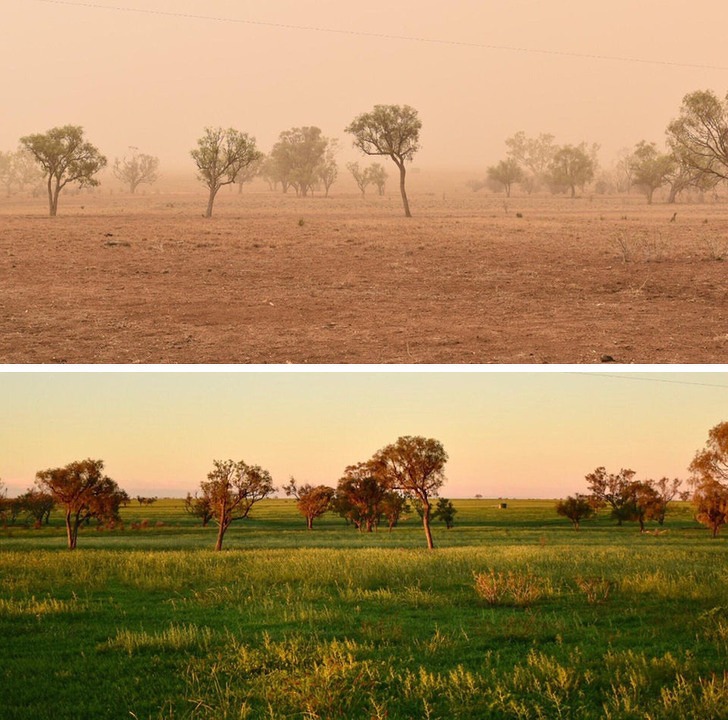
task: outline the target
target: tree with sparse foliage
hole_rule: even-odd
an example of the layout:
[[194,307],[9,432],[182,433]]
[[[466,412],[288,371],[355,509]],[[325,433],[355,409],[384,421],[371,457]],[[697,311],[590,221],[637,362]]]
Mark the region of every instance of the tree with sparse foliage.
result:
[[59,194],[66,185],[74,183],[82,187],[96,187],[100,182],[93,176],[106,166],[107,160],[95,147],[84,139],[82,127],[70,125],[53,128],[45,133],[29,135],[20,139],[20,144],[32,154],[47,180],[47,187],[50,216],[56,216],[57,212]]
[[559,501],[556,505],[556,513],[561,516],[568,518],[576,530],[579,530],[581,521],[592,518],[596,513],[596,509],[588,497],[577,493],[575,496],[569,496],[565,499]]
[[377,474],[390,489],[398,490],[421,504],[423,511],[422,520],[428,549],[434,548],[430,524],[432,508],[431,503],[432,498],[436,497],[445,480],[444,469],[448,456],[443,446],[438,440],[419,436],[402,436],[394,443],[386,446],[377,452],[371,462],[375,465]]
[[338,166],[336,160],[336,156],[339,150],[338,140],[334,139],[329,139],[323,158],[319,167],[318,173],[321,182],[324,186],[325,193],[325,197],[329,197],[329,192],[331,187],[338,177]]
[[406,163],[411,162],[419,147],[419,135],[422,124],[415,109],[407,105],[376,105],[372,111],[357,116],[345,130],[354,136],[354,146],[367,155],[389,156],[397,167],[400,175],[400,191],[406,218],[411,216],[405,183],[406,173]]
[[689,467],[691,474],[691,483],[696,486],[703,482],[717,482],[728,487],[728,422],[722,422],[710,429],[706,443],[704,448],[696,453]]
[[158,178],[159,158],[147,154],[139,153],[138,148],[130,146],[131,154],[115,160],[113,169],[113,173],[118,180],[128,186],[130,194],[135,194],[137,187],[142,184],[152,184],[156,182]]
[[663,526],[669,504],[679,495],[683,481],[678,478],[671,479],[663,477],[655,481],[649,481],[655,493],[654,510],[654,518],[659,524]]
[[243,461],[216,461],[212,471],[208,473],[207,480],[201,482],[201,494],[208,502],[213,518],[219,526],[215,550],[221,551],[224,535],[232,522],[247,518],[253,506],[273,493],[275,489],[270,474],[259,466],[248,465]]
[[104,461],[88,459],[74,462],[63,467],[39,471],[36,475],[36,483],[40,490],[50,493],[56,503],[64,509],[68,549],[76,549],[79,527],[93,518],[105,522],[119,519],[119,509],[130,501],[127,493],[120,489],[117,483],[103,473]]
[[447,529],[451,529],[454,525],[454,519],[455,515],[458,511],[454,506],[451,500],[444,498],[438,498],[435,510],[432,515],[433,519],[438,519],[445,523]]
[[366,188],[370,184],[371,180],[370,176],[366,169],[361,168],[358,162],[349,162],[346,166],[356,183],[361,193],[362,197],[365,197]]
[[557,150],[554,135],[541,133],[537,138],[528,138],[524,131],[520,131],[505,141],[508,149],[508,155],[522,168],[527,169],[520,181],[525,190],[529,194],[539,189],[540,185],[545,181],[550,164]]
[[684,96],[679,117],[672,121],[667,128],[668,142],[680,159],[701,175],[705,174],[713,176],[718,180],[728,180],[728,94],[722,101],[712,90],[692,92]]
[[332,501],[335,494],[335,490],[329,486],[323,485],[313,486],[307,483],[298,487],[295,480],[292,476],[287,486],[283,488],[286,495],[294,497],[300,514],[306,518],[307,527],[308,531],[312,529],[314,520],[327,512],[331,507]]
[[146,505],[148,506],[154,504],[158,500],[157,496],[149,497],[142,496],[137,494],[136,499],[140,506]]
[[488,179],[502,186],[506,193],[506,197],[510,197],[512,185],[519,182],[523,177],[523,171],[514,158],[510,158],[500,161],[497,165],[489,167],[487,170]]
[[211,218],[215,197],[222,186],[236,183],[241,172],[250,165],[258,161],[261,154],[256,148],[255,139],[234,129],[212,128],[207,127],[203,136],[197,142],[198,147],[190,152],[199,170],[198,178],[209,190],[208,202],[205,217]]

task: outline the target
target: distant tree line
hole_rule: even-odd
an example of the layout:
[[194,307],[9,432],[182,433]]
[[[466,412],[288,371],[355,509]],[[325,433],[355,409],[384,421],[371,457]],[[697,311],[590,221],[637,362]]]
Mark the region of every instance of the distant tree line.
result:
[[645,194],[648,204],[652,203],[654,192],[663,187],[668,188],[667,203],[673,203],[684,190],[693,189],[701,193],[712,190],[728,178],[728,94],[723,101],[709,90],[690,93],[683,98],[679,116],[667,126],[664,151],[656,143],[641,139],[632,149],[622,151],[610,176],[604,171],[600,176],[597,155],[599,148],[598,144],[556,145],[554,134],[542,134],[530,138],[522,130],[506,140],[506,158],[489,167],[483,180],[471,180],[467,184],[474,192],[486,187],[509,196],[517,183],[528,195],[544,188],[555,194],[567,192],[573,197],[594,181],[596,193],[627,192],[634,188]]
[[[437,496],[445,481],[444,467],[449,457],[439,440],[417,436],[405,436],[379,450],[370,459],[346,467],[335,489],[326,485],[299,484],[293,477],[283,489],[286,495],[293,498],[310,531],[316,519],[331,511],[362,532],[373,532],[385,521],[390,532],[404,515],[415,510],[422,522],[427,548],[434,548],[430,521],[438,519],[451,529],[457,511],[451,500]],[[644,533],[648,521],[663,526],[671,501],[692,499],[696,520],[709,528],[714,538],[728,521],[728,421],[711,428],[705,447],[697,452],[689,466],[691,491],[681,491],[682,479],[636,480],[634,471],[626,468],[611,474],[601,465],[585,477],[589,493],[567,497],[556,504],[556,512],[570,520],[575,529],[605,508],[618,525],[635,521]],[[0,479],[0,524],[7,526],[23,518],[38,528],[47,523],[54,507],[63,511],[69,550],[76,547],[79,529],[93,520],[111,527],[120,520],[119,510],[130,502],[130,496],[103,472],[104,461],[89,459],[37,472],[36,487],[15,498],[8,498],[5,485]],[[184,509],[207,525],[213,520],[218,529],[215,549],[220,550],[231,523],[248,518],[254,505],[277,491],[268,470],[240,461],[216,461],[197,493],[187,495]],[[152,505],[157,497],[136,496],[139,505]]]
[[681,490],[683,483],[682,479],[664,477],[657,480],[635,480],[635,471],[623,468],[617,473],[608,473],[604,467],[599,467],[585,477],[589,492],[568,497],[557,502],[555,509],[558,514],[570,520],[575,529],[579,530],[581,522],[594,518],[600,509],[606,508],[611,518],[621,525],[626,522],[638,522],[641,533],[646,531],[646,522],[656,522],[660,527],[664,524],[670,503],[677,498],[692,501],[696,520],[709,528],[713,537],[717,536],[722,526],[728,522],[728,422],[722,422],[711,429],[705,447],[697,452],[689,466],[688,484],[693,490]]

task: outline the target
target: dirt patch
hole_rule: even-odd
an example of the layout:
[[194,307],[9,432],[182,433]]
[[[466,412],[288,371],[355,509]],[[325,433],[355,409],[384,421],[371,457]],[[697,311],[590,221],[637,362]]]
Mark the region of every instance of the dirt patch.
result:
[[506,204],[498,196],[421,194],[412,196],[414,219],[403,218],[397,196],[362,199],[356,196],[300,199],[262,192],[245,194],[222,193],[212,220],[203,219],[203,195],[82,195],[62,197],[57,219],[45,218],[43,201],[7,199],[0,204],[0,362],[13,363],[595,363],[609,356],[621,363],[723,363],[728,346],[728,263],[728,205],[646,206],[642,197],[571,200],[564,198],[513,198]]

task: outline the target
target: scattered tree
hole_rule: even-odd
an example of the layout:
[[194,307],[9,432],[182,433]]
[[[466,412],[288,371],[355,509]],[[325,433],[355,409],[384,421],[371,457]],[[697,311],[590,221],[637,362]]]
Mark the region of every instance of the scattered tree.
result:
[[705,480],[699,485],[694,494],[693,501],[696,508],[696,519],[702,524],[706,525],[711,531],[713,538],[717,537],[721,527],[728,521],[728,489],[722,484],[714,480]]
[[577,493],[575,496],[569,496],[565,499],[558,502],[556,506],[556,513],[569,519],[576,530],[579,530],[581,521],[592,518],[596,514],[596,510],[593,504],[588,497]]
[[147,505],[151,505],[155,503],[158,499],[156,496],[152,497],[146,497],[138,495],[137,494],[136,499],[140,506]]
[[349,162],[346,166],[354,179],[363,197],[365,196],[366,188],[371,183],[371,177],[367,170],[360,167],[358,162]]
[[655,143],[649,143],[643,140],[636,145],[630,159],[630,165],[633,185],[642,189],[646,196],[648,204],[652,204],[654,191],[666,183],[670,174],[674,171],[675,161],[673,154],[659,152]]
[[689,469],[692,475],[691,484],[699,484],[703,482],[717,482],[728,487],[728,422],[722,422],[713,427],[709,432],[708,439],[704,448],[697,452],[690,465]]
[[519,182],[523,178],[524,174],[521,168],[513,157],[500,161],[497,165],[489,167],[487,170],[488,179],[503,187],[505,191],[506,197],[510,197],[512,185]]
[[388,520],[388,528],[390,532],[396,526],[403,515],[410,511],[407,497],[396,491],[388,490],[384,495],[380,504],[381,513]]
[[198,178],[210,190],[205,217],[211,218],[215,197],[222,186],[235,183],[243,170],[253,163],[258,162],[261,155],[256,148],[255,139],[234,129],[206,128],[204,136],[197,140],[198,147],[190,152],[199,170]]
[[528,138],[524,131],[520,131],[506,141],[509,156],[522,168],[526,168],[529,173],[524,173],[520,181],[523,188],[529,194],[537,190],[546,178],[549,168],[557,149],[554,136],[550,134],[541,134],[536,138]]
[[380,517],[383,513],[383,504],[389,489],[382,477],[377,474],[377,468],[370,462],[348,466],[343,476],[337,485],[335,507],[338,512],[361,531],[372,532],[378,525]]
[[626,518],[627,512],[625,508],[630,501],[629,488],[634,479],[635,471],[628,469],[621,469],[618,474],[607,473],[605,467],[598,467],[595,471],[586,476],[587,485],[591,495],[590,500],[595,508],[610,506],[612,517],[616,518],[620,526]]
[[320,128],[313,126],[294,128],[280,133],[278,142],[273,146],[270,153],[271,163],[270,168],[277,180],[281,182],[285,193],[289,186],[294,188],[298,196],[305,197],[312,191],[321,177],[321,173],[326,161],[326,151],[329,146],[329,140],[323,136]]
[[213,512],[210,503],[210,498],[204,495],[199,497],[195,494],[188,493],[185,499],[184,509],[188,514],[201,519],[203,527],[207,526],[213,516]]
[[357,116],[345,130],[354,136],[354,146],[367,155],[389,156],[398,168],[400,175],[400,189],[406,218],[411,216],[405,185],[406,171],[406,162],[411,161],[419,148],[419,135],[422,125],[416,110],[407,105],[376,105],[372,111]]
[[123,183],[128,186],[130,194],[135,194],[137,187],[141,184],[152,184],[156,182],[158,178],[159,158],[147,154],[139,153],[138,148],[130,146],[131,154],[129,157],[125,156],[120,159],[116,158],[113,170],[115,177]]
[[261,174],[266,158],[264,154],[260,153],[257,159],[241,170],[237,178],[238,194],[242,194],[243,188],[244,185],[252,182],[257,176]]
[[669,479],[665,476],[656,481],[649,481],[655,493],[654,510],[653,518],[657,521],[659,525],[663,525],[666,515],[668,506],[674,499],[680,495],[680,490],[683,481],[678,478]]
[[319,169],[319,176],[321,181],[324,186],[325,193],[325,197],[329,197],[329,192],[331,187],[337,178],[338,174],[338,166],[336,162],[336,155],[339,151],[338,140],[334,139],[329,139],[324,156]]
[[711,90],[690,93],[684,96],[679,117],[671,122],[667,129],[668,141],[673,150],[681,160],[700,174],[712,175],[718,180],[728,180],[728,94],[725,100],[720,100]]
[[372,163],[366,171],[370,182],[377,187],[378,195],[383,197],[385,193],[385,187],[388,176],[383,166],[379,163]]
[[439,440],[415,436],[402,436],[395,443],[385,447],[376,453],[372,461],[377,469],[377,473],[390,489],[399,490],[420,503],[423,510],[422,520],[428,549],[434,548],[430,525],[431,513],[431,498],[436,497],[445,480],[444,469],[448,456]]
[[323,485],[314,486],[307,484],[298,487],[294,478],[291,477],[288,485],[283,488],[287,496],[293,496],[296,500],[298,509],[301,515],[306,518],[307,527],[310,531],[313,527],[313,521],[325,513],[330,509],[335,494],[335,490],[329,486]]
[[576,187],[582,187],[593,179],[596,168],[595,159],[586,146],[584,142],[578,146],[566,145],[557,150],[553,157],[549,167],[551,180],[556,187],[565,187],[570,189],[572,198],[576,197]]
[[458,512],[451,500],[444,498],[438,498],[436,508],[432,515],[433,519],[437,519],[442,520],[445,524],[447,529],[451,529],[454,524],[454,515]]
[[93,176],[106,166],[107,160],[94,146],[84,140],[82,127],[67,125],[54,128],[43,134],[33,134],[20,139],[20,144],[30,152],[43,171],[43,177],[47,177],[47,186],[50,216],[56,216],[57,212],[59,194],[64,187],[70,183],[76,183],[81,187],[94,187],[100,183]]
[[34,522],[35,527],[39,527],[43,524],[49,525],[50,514],[55,506],[55,501],[51,493],[37,488],[29,488],[26,492],[15,499],[17,511],[26,513]]
[[56,503],[64,508],[68,550],[76,549],[79,527],[94,517],[101,522],[119,519],[119,508],[129,502],[129,496],[110,478],[103,473],[103,461],[87,459],[70,463],[64,467],[39,471],[36,475],[36,483],[40,490],[50,493]]
[[201,482],[201,494],[208,504],[214,518],[218,525],[218,532],[215,550],[221,550],[225,533],[232,522],[247,518],[254,504],[266,498],[275,491],[270,474],[259,466],[248,465],[243,461],[236,462],[232,460],[220,461],[216,460],[207,480]]

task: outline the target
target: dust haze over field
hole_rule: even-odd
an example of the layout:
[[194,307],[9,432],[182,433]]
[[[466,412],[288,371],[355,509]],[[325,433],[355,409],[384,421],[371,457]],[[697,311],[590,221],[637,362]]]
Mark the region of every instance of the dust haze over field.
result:
[[[418,110],[423,121],[422,149],[414,162],[425,167],[484,168],[504,155],[503,140],[521,129],[531,136],[546,131],[564,143],[597,142],[604,160],[644,138],[662,144],[666,124],[676,115],[682,96],[698,88],[712,88],[721,96],[728,83],[723,47],[728,7],[719,1],[703,2],[700,12],[690,12],[683,2],[618,2],[576,5],[567,1],[498,3],[467,0],[442,5],[408,0],[396,3],[274,0],[267,2],[125,0],[106,10],[103,3],[43,2],[6,3],[2,17],[6,33],[0,52],[5,112],[0,137],[0,149],[13,151],[20,136],[69,123],[83,126],[90,141],[112,160],[134,146],[161,158],[163,173],[194,170],[188,154],[204,126],[233,126],[254,135],[265,152],[282,130],[294,126],[315,125],[342,142],[341,161],[357,158],[343,129],[355,115],[378,103],[409,104]],[[641,62],[587,56],[655,61]]]

